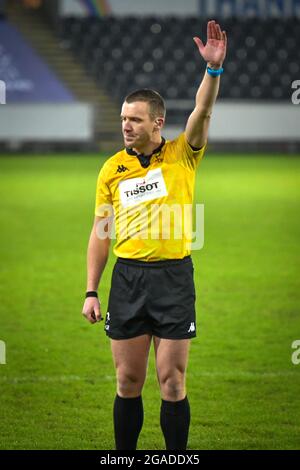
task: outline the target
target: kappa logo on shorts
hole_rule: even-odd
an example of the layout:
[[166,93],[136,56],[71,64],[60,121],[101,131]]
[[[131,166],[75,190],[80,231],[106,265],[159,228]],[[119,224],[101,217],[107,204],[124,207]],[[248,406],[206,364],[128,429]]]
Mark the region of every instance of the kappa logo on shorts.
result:
[[188,333],[195,332],[196,328],[195,329],[195,324],[193,321],[190,325],[190,327],[188,331]]
[[164,179],[161,168],[157,168],[149,171],[145,177],[141,178],[141,177],[124,180],[119,183],[120,199],[123,207],[130,207],[142,202],[143,202],[162,197],[168,195]]
[[108,331],[110,327],[109,325],[110,319],[110,314],[108,311],[106,314],[105,326],[105,330]]

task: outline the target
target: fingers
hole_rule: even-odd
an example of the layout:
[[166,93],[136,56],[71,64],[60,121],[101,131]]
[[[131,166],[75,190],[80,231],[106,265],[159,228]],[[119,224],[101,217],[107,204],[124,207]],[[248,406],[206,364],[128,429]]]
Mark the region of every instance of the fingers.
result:
[[215,25],[215,21],[213,20],[208,22],[208,32],[207,39],[217,39],[217,35]]
[[97,322],[94,312],[95,311],[90,311],[92,312],[82,312],[82,314],[91,324],[92,322],[92,324]]
[[222,40],[222,32],[219,24],[215,24],[217,38],[218,40]]
[[102,320],[102,317],[101,312],[99,306],[95,306],[94,309],[94,313],[96,321],[98,321],[98,322]]
[[83,313],[83,314],[88,321],[92,324],[93,324],[97,322],[94,312],[89,312],[91,313]]
[[[207,41],[208,39],[221,40],[226,40],[226,35],[225,31],[222,32],[219,24],[214,21],[216,20],[212,20],[208,22],[207,27]],[[224,35],[225,32],[225,37]]]
[[[224,41],[225,45],[227,45],[227,39],[226,32],[221,30],[220,25],[213,20],[212,20],[207,23],[207,41],[211,40]],[[193,38],[200,51],[201,52],[203,48],[204,50],[204,46],[200,38],[196,37]]]
[[87,298],[84,304],[82,315],[92,324],[93,324],[102,320],[102,317],[100,308],[100,304],[98,300],[99,299],[91,298]]
[[204,46],[200,38],[198,37],[194,37],[193,39],[197,46],[200,52],[204,49]]

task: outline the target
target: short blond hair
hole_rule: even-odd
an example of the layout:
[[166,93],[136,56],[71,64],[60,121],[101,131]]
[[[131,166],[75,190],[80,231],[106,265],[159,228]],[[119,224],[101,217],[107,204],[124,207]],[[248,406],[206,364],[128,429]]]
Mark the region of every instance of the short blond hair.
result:
[[149,108],[150,112],[149,113],[152,120],[158,117],[162,117],[165,118],[166,110],[165,103],[163,99],[159,93],[151,89],[139,89],[126,96],[125,102],[130,103],[136,102],[138,101],[145,102],[149,103]]

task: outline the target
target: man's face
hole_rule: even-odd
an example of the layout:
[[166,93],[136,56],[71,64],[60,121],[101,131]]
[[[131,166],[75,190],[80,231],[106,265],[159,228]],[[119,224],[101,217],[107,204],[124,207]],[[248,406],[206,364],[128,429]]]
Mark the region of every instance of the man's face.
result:
[[160,130],[163,122],[163,118],[159,118],[152,120],[149,113],[149,103],[139,101],[131,103],[124,102],[122,107],[121,114],[122,130],[124,138],[125,146],[131,148],[136,148],[143,147],[149,143],[153,137],[154,133]]

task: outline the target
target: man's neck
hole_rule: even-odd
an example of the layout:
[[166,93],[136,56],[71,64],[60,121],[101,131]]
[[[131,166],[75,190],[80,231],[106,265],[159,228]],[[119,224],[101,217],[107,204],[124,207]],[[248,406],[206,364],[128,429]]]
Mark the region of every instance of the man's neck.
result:
[[162,139],[161,135],[160,135],[156,137],[144,146],[138,148],[134,147],[133,150],[138,154],[142,154],[148,156],[146,155],[151,155],[155,149],[159,147],[162,141]]

